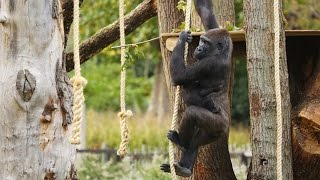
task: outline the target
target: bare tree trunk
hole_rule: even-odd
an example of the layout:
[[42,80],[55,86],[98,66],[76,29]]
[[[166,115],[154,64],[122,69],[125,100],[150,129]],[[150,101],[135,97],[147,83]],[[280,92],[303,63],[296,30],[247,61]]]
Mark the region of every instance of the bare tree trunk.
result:
[[235,13],[234,0],[213,0],[214,8],[214,12],[216,15],[217,21],[221,27],[226,28],[228,24],[229,25],[233,26],[235,23]]
[[[244,6],[245,10],[247,50],[247,56],[248,60],[247,65],[249,85],[249,98],[250,106],[251,128],[251,139],[253,156],[251,169],[248,175],[248,179],[277,179],[276,162],[276,131],[277,127],[276,120],[276,105],[274,85],[274,44],[272,40],[274,39],[273,12],[273,1],[265,0],[260,1],[250,0],[246,0]],[[281,29],[281,44],[280,67],[281,83],[282,105],[282,110],[284,127],[283,142],[284,151],[282,155],[283,159],[283,175],[282,179],[292,179],[291,156],[291,133],[290,110],[291,107],[289,95],[287,65],[285,47],[285,39],[283,26]]]
[[[193,171],[193,175],[189,178],[183,178],[186,179],[210,179],[225,180],[236,179],[233,171],[227,144],[228,140],[228,135],[225,135],[215,142],[201,148]],[[181,21],[184,21],[184,17],[176,8],[178,0],[159,0],[158,9],[158,15],[160,27],[160,33],[166,33],[170,32],[175,29],[180,25]],[[171,99],[171,103],[174,95],[174,88],[171,84],[171,79],[169,71],[169,64],[171,57],[171,52],[166,49],[164,41],[161,41],[161,49],[166,79]],[[191,55],[198,43],[196,41],[200,39],[194,39],[193,43],[189,46],[189,57],[193,56]],[[189,58],[187,62],[193,62],[195,59]],[[179,112],[181,113],[183,111],[183,107],[181,107]]]
[[0,0],[0,16],[5,17],[0,23],[0,100],[1,107],[0,112],[0,179],[76,179],[76,174],[74,164],[75,156],[76,152],[74,146],[71,145],[68,140],[71,130],[68,125],[72,117],[70,110],[72,101],[72,95],[68,81],[68,77],[62,69],[64,42],[64,31],[61,13],[61,0],[49,0],[45,1],[33,0],[24,1],[20,0]]

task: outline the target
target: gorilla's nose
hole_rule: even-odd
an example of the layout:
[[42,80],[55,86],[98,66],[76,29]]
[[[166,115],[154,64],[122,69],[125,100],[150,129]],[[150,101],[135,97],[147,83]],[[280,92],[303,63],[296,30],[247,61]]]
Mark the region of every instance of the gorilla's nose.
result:
[[198,47],[196,48],[198,52],[202,52],[203,50],[204,49]]

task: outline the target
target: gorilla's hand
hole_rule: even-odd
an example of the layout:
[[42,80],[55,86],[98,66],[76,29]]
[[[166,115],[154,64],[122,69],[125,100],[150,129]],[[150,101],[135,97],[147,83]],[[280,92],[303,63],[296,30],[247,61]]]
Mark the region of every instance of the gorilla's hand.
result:
[[190,43],[192,40],[192,36],[190,31],[183,31],[181,32],[179,37],[182,42],[186,42]]

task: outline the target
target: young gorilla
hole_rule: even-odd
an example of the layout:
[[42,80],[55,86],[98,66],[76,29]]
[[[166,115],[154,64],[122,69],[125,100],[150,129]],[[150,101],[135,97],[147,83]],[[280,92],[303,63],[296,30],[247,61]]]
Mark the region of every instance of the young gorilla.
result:
[[[227,90],[229,85],[229,81],[231,62],[232,42],[228,32],[224,29],[219,29],[213,13],[211,0],[195,0],[196,9],[204,25],[206,33],[200,37],[200,42],[194,53],[197,62],[187,67],[184,64],[184,53],[185,43],[191,42],[192,38],[190,32],[181,32],[178,42],[172,53],[171,68],[171,73],[173,84],[182,86],[182,97],[186,104],[186,109],[182,116],[181,124],[177,131],[169,131],[168,138],[182,150],[182,155],[180,161],[174,164],[177,175],[186,177],[191,176],[194,164],[195,163],[199,147],[211,143],[216,140],[222,135],[227,133],[228,123],[228,113],[229,103]],[[162,164],[160,169],[166,172],[170,172],[170,164]]]

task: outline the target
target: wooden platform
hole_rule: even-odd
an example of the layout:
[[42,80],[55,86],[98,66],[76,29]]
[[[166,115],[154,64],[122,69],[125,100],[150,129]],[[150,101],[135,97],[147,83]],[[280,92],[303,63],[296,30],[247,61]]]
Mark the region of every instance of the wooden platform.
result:
[[[318,41],[319,47],[320,45],[320,40],[319,42],[320,36],[320,30],[286,30],[286,37],[287,39],[291,39],[291,37],[296,37],[300,39],[302,44],[307,43],[310,41]],[[231,31],[229,32],[234,43],[235,48],[234,46],[235,51],[239,52],[243,52],[239,54],[242,54],[245,49],[245,33],[242,29],[238,31]],[[163,33],[161,36],[163,41],[166,43],[166,46],[168,50],[172,51],[175,46],[175,45],[180,33]],[[196,39],[200,36],[204,34],[206,32],[192,32],[192,36]],[[317,38],[312,38],[312,37],[316,37]]]

